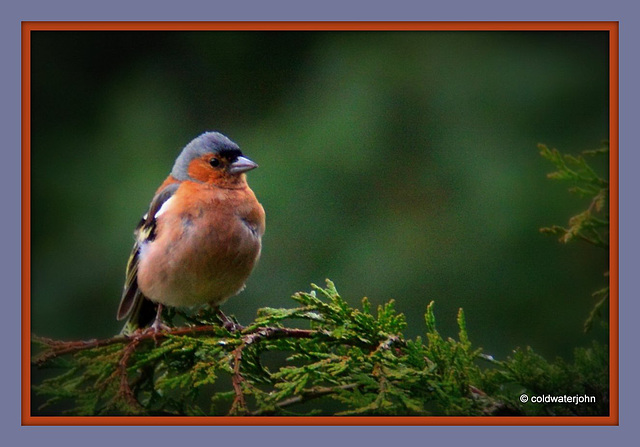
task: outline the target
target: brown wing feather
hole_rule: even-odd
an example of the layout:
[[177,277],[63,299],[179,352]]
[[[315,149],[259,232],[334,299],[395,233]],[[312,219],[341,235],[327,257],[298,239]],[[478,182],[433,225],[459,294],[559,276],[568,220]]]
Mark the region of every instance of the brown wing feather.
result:
[[135,323],[138,318],[138,313],[146,298],[138,288],[137,277],[141,244],[155,240],[156,220],[156,215],[161,207],[175,192],[180,187],[178,183],[168,185],[159,192],[154,198],[151,204],[148,212],[140,221],[134,233],[135,237],[135,241],[127,263],[125,284],[117,314],[117,319],[121,320],[129,316],[129,321]]
[[142,293],[138,290],[137,280],[137,276],[139,252],[140,245],[137,241],[134,245],[127,264],[125,284],[116,319],[121,320],[130,315],[135,303]]
[[126,277],[123,292],[117,314],[117,319],[121,320],[129,316],[137,300],[140,299],[141,293],[138,288],[137,279],[138,263],[139,259],[140,243],[145,240],[139,238],[140,231],[139,230],[144,227],[145,219],[142,219],[138,225],[135,232],[136,239],[127,263],[126,272]]

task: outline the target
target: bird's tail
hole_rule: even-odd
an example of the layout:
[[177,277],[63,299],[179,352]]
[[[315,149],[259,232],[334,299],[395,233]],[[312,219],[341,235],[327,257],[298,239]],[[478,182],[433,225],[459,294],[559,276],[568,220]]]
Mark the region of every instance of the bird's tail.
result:
[[124,326],[121,331],[121,334],[130,335],[138,329],[145,328],[151,325],[156,317],[157,309],[157,305],[145,297],[143,296],[139,296],[135,303],[133,308],[130,313]]

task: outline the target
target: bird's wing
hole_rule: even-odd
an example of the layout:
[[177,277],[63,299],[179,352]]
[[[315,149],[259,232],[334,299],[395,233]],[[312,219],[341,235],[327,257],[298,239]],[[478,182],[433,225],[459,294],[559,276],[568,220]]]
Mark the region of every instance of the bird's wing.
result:
[[127,263],[125,284],[116,319],[121,320],[129,316],[129,321],[137,320],[141,307],[146,299],[138,287],[137,279],[140,251],[142,244],[155,240],[156,235],[157,217],[162,207],[173,195],[179,186],[179,183],[173,183],[168,185],[156,194],[151,203],[148,211],[138,224],[134,233],[135,237],[135,241]]

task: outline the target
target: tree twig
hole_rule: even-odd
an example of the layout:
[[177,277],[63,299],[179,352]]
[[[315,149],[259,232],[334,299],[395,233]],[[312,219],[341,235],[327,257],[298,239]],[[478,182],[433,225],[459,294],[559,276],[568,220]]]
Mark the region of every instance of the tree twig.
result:
[[151,331],[142,332],[138,332],[131,335],[119,335],[106,339],[96,339],[80,341],[59,341],[33,335],[32,338],[47,345],[49,349],[33,358],[33,363],[40,365],[54,358],[67,354],[73,353],[84,350],[116,344],[122,344],[129,343],[133,340],[141,341],[152,340],[156,341],[171,336],[176,336],[197,333],[202,333],[213,332],[220,329],[220,326],[214,325],[205,325],[201,326],[191,326],[172,328],[168,331],[155,332]]
[[129,384],[127,370],[127,366],[128,362],[140,341],[141,339],[133,338],[129,344],[125,348],[118,364],[118,368],[116,372],[120,377],[120,385],[117,393],[115,397],[116,399],[120,398],[124,399],[127,404],[141,411],[145,411],[137,400]]
[[247,346],[263,340],[287,337],[298,338],[309,338],[317,334],[319,331],[300,329],[269,327],[259,327],[246,334],[243,335],[241,344],[236,347],[233,352],[233,368],[232,383],[235,395],[229,414],[245,413],[247,409],[242,386],[244,379],[241,373],[241,366],[243,351]]
[[[304,390],[298,395],[284,400],[276,404],[277,409],[282,409],[289,406],[302,403],[336,393],[340,391],[354,389],[362,386],[361,384],[353,383],[332,387],[317,387],[305,390]],[[250,414],[253,416],[270,415],[274,413],[275,409],[269,410],[258,410]]]

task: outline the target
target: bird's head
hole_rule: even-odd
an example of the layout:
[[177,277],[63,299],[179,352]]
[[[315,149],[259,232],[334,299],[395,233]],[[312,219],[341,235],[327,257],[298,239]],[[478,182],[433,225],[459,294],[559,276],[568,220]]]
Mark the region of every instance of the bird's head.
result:
[[245,157],[237,144],[218,132],[206,132],[191,141],[182,151],[176,160],[170,175],[180,181],[195,181],[210,184],[224,188],[237,188],[246,186],[246,181],[244,173],[257,167],[256,163]]

